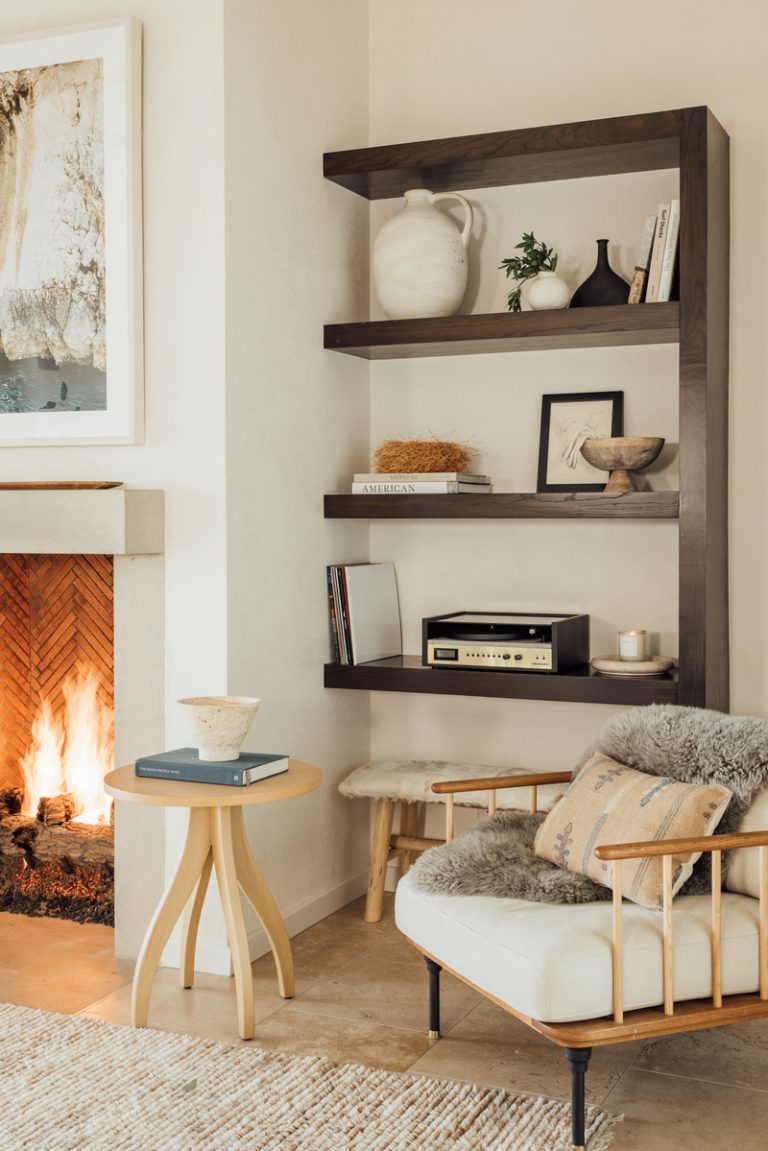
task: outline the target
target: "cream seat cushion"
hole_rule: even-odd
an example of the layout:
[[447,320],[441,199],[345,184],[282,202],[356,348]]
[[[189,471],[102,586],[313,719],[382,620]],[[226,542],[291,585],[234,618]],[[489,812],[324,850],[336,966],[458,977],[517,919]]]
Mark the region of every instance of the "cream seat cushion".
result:
[[[612,1011],[612,903],[548,904],[492,897],[431,894],[416,888],[410,872],[398,884],[395,906],[396,923],[401,932],[451,970],[523,1015],[545,1022],[564,1022],[608,1016]],[[636,903],[623,904],[624,1004],[626,1011],[663,1004],[661,915]],[[710,921],[711,902],[709,896],[680,897],[673,904],[674,996],[677,1001],[711,995]],[[755,992],[758,988],[758,901],[745,895],[722,893],[723,989],[724,994]]]
[[[397,801],[445,803],[445,796],[431,792],[431,783],[480,778],[529,774],[530,769],[499,768],[472,764],[416,760],[392,760],[371,762],[357,768],[339,784],[339,792],[349,798],[383,798]],[[499,809],[529,810],[529,788],[497,790],[497,805]],[[565,785],[544,785],[537,789],[538,809],[547,812],[565,791]],[[486,808],[488,801],[488,791],[463,793],[456,796],[456,803],[462,806]]]

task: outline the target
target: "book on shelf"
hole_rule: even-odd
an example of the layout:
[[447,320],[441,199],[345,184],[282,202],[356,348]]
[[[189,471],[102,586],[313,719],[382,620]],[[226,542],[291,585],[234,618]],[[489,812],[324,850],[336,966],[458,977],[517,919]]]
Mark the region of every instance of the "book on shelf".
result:
[[450,494],[463,493],[476,494],[489,493],[491,489],[491,483],[467,483],[459,481],[441,481],[417,481],[353,482],[352,487],[352,494],[388,495],[403,494]]
[[447,472],[373,473],[354,473],[353,478],[353,483],[369,483],[426,482],[436,482],[440,481],[484,484],[491,483],[490,476],[484,475],[445,471]]
[[645,303],[658,302],[658,293],[671,205],[667,203],[663,203],[658,206],[657,220],[654,234],[653,245],[648,273],[645,299]]
[[657,219],[656,215],[648,215],[645,221],[636,258],[628,300],[628,304],[638,304],[642,301],[646,285]]
[[332,614],[331,633],[333,653],[336,662],[347,665],[363,663],[402,654],[400,614],[394,565],[390,563],[360,563],[328,566],[329,596],[329,610]]
[[673,199],[671,203],[663,255],[662,260],[657,298],[657,302],[665,302],[670,300],[677,255],[680,221],[680,199]]
[[135,763],[135,774],[139,777],[231,786],[246,786],[288,771],[289,757],[280,754],[241,752],[237,760],[213,762],[200,759],[197,748],[181,748],[165,752],[138,758]]

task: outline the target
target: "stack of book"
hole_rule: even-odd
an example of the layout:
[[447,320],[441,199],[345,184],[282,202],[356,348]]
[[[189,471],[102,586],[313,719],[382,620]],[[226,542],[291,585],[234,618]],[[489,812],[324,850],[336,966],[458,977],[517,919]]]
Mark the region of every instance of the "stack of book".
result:
[[139,758],[135,764],[135,774],[140,777],[231,786],[246,786],[285,772],[289,766],[289,757],[279,754],[241,752],[237,760],[218,762],[201,760],[195,748],[182,748]]
[[628,300],[630,304],[645,302],[665,302],[671,299],[677,256],[680,220],[680,201],[676,199],[668,203],[660,204],[656,215],[648,216],[643,229]]
[[491,482],[488,476],[454,472],[416,472],[412,473],[357,473],[353,475],[352,494],[390,495],[411,494],[449,494],[464,493],[479,494],[492,492]]
[[334,661],[345,665],[358,664],[402,654],[401,628],[398,595],[394,567],[392,563],[361,563],[328,566],[327,574],[331,644]]

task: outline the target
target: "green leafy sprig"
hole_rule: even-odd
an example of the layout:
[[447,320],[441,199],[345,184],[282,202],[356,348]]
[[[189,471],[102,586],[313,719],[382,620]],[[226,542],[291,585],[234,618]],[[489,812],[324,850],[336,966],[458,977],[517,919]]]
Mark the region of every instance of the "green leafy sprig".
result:
[[507,278],[514,280],[517,285],[509,292],[507,303],[508,310],[516,312],[521,310],[521,290],[524,281],[535,276],[542,271],[556,271],[558,255],[541,241],[537,241],[533,232],[523,234],[521,242],[516,245],[516,250],[522,250],[522,255],[504,259],[499,269],[506,269]]

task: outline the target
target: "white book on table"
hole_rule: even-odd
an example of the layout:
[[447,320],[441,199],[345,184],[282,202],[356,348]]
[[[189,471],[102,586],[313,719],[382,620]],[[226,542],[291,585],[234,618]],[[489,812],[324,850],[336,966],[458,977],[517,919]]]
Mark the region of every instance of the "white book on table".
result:
[[352,664],[358,664],[402,654],[401,624],[395,571],[393,563],[372,563],[344,566],[348,617],[352,652]]

